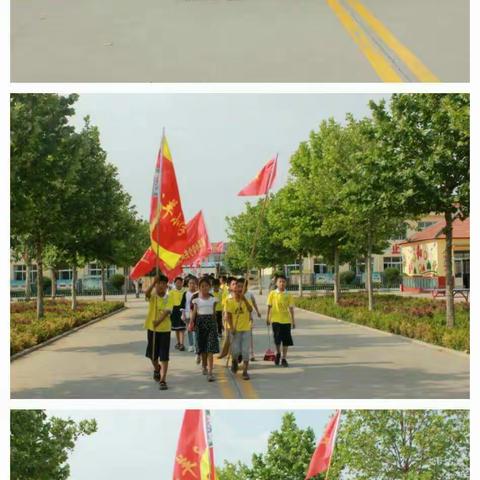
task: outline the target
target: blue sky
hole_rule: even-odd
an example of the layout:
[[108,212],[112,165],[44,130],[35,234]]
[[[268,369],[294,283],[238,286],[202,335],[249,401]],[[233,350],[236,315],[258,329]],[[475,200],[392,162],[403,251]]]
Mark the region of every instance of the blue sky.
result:
[[360,118],[369,114],[368,101],[387,96],[364,94],[83,94],[76,105],[75,125],[81,125],[84,115],[90,115],[93,124],[99,127],[103,146],[108,154],[109,161],[118,167],[121,180],[141,215],[147,219],[155,158],[160,143],[162,128],[165,127],[175,166],[185,214],[188,219],[203,209],[211,241],[225,240],[225,216],[239,214],[248,198],[237,196],[238,191],[253,178],[261,167],[278,152],[279,156],[279,171],[274,191],[284,184],[288,175],[288,161],[301,141],[306,140],[311,130],[317,128],[322,120],[331,117],[343,122],[347,111]]
[[[119,480],[145,480],[170,478],[173,470],[173,460],[184,410],[80,410],[72,411],[62,410],[52,411],[47,414],[78,420],[94,417],[98,423],[98,432],[89,437],[80,438],[70,460],[72,480],[112,479]],[[265,451],[269,434],[280,426],[283,410],[215,410],[211,412],[216,464],[221,465],[225,459],[249,463],[252,453]],[[322,434],[332,410],[292,410],[295,414],[298,425],[303,428],[310,426],[315,432],[317,441]]]

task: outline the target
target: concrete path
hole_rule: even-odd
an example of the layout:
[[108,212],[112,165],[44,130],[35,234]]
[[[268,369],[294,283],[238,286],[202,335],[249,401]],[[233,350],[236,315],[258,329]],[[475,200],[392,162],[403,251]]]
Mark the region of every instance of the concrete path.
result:
[[11,79],[16,82],[339,82],[424,81],[467,82],[469,78],[469,0],[160,0],[11,0]]
[[[251,381],[247,382],[233,376],[224,366],[224,361],[217,361],[216,368],[217,382],[209,384],[201,374],[191,353],[172,350],[169,375],[169,390],[161,393],[151,377],[151,368],[145,356],[145,333],[142,326],[147,304],[139,300],[129,300],[127,310],[77,332],[11,363],[11,398],[325,398],[469,398],[469,356],[425,345],[407,339],[328,318],[301,310],[297,310],[297,328],[294,332],[295,346],[291,349],[290,368],[277,367],[262,360],[268,342],[263,321],[256,321],[255,336],[256,362],[252,362]],[[261,312],[265,313],[265,297],[259,297]]]

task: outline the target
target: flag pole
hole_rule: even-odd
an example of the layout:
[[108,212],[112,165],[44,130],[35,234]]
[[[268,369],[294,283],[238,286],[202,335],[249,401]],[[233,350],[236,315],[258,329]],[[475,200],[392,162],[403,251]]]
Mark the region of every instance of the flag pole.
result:
[[[165,135],[165,126],[162,130],[162,135],[160,147],[160,157],[158,177],[158,187],[157,192],[158,196],[157,201],[157,211],[155,217],[157,220],[157,225],[159,226],[160,219],[161,205],[161,192],[163,169],[163,151]],[[157,235],[156,254],[155,279],[157,279],[159,275],[159,247],[160,239]],[[156,328],[157,327],[153,326],[152,355],[152,362],[156,361],[155,360],[155,346]],[[155,291],[154,310],[154,315],[155,321],[157,318],[157,296]]]
[[329,476],[330,469],[333,457],[335,450],[335,444],[337,435],[341,420],[341,416],[342,412],[340,408],[339,412],[339,416],[336,428],[334,433],[333,446],[332,453],[329,460],[327,471],[325,476],[325,480],[328,480]]

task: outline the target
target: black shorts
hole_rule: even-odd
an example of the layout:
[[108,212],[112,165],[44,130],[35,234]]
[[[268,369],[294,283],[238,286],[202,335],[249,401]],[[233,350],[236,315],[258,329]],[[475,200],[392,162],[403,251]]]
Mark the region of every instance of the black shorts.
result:
[[275,345],[291,346],[293,345],[293,341],[291,333],[291,323],[286,324],[280,323],[272,323],[272,328],[274,337],[274,341]]
[[221,311],[216,311],[215,314],[217,325],[218,334],[220,334],[221,335],[223,331],[223,312]]
[[169,361],[170,339],[171,332],[155,332],[155,340],[153,341],[153,336],[154,332],[150,330],[147,330],[147,345],[145,357],[152,359],[152,349],[154,348],[153,360]]

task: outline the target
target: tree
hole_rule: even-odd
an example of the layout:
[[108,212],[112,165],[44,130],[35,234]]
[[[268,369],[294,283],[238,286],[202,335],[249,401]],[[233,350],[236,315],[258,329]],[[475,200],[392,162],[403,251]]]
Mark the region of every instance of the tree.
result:
[[343,415],[339,429],[333,460],[329,475],[332,480],[354,478],[358,480],[437,480],[465,480],[469,479],[469,426],[468,411],[460,410],[437,411],[433,410],[346,410]]
[[67,420],[55,417],[48,417],[42,410],[11,410],[10,439],[10,476],[12,480],[63,480],[69,478],[70,470],[67,460],[69,455],[73,450],[78,437],[92,435],[98,429],[95,420],[83,420],[77,423],[71,419]]
[[470,170],[470,103],[468,94],[394,94],[388,106],[384,101],[375,104],[372,100],[370,104],[381,141],[378,147],[394,159],[401,168],[397,169],[396,184],[401,188],[406,210],[414,216],[432,213],[444,215],[446,242],[445,258],[446,272],[446,325],[453,328],[455,316],[453,296],[452,225],[455,219],[464,219],[469,216]]
[[65,195],[69,188],[70,160],[69,155],[64,151],[74,128],[69,124],[69,118],[74,112],[72,106],[77,99],[77,95],[62,96],[50,94],[12,94],[11,99],[11,168],[10,172],[11,210],[11,244],[14,249],[21,245],[27,250],[37,265],[37,318],[43,318],[43,257],[46,244],[55,243],[57,236],[65,230],[63,210]]

